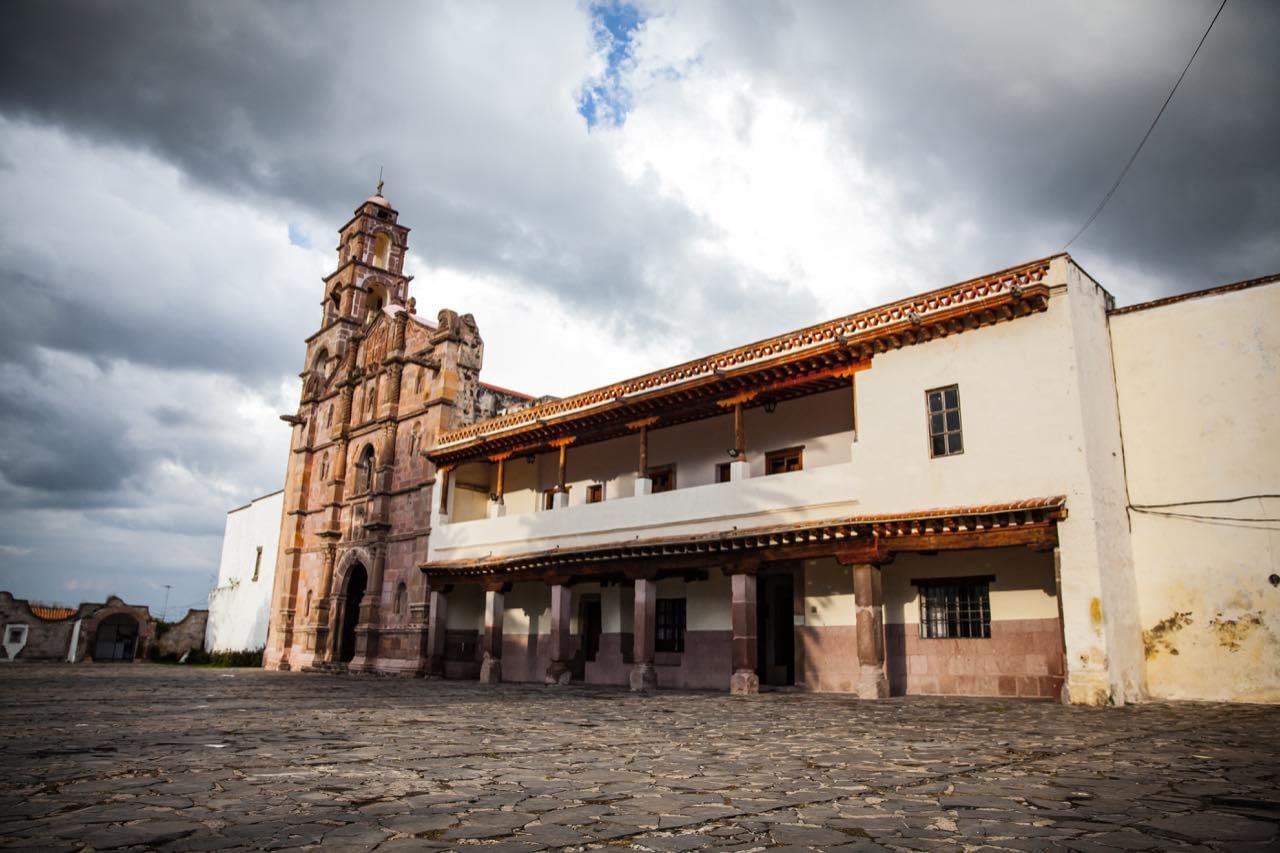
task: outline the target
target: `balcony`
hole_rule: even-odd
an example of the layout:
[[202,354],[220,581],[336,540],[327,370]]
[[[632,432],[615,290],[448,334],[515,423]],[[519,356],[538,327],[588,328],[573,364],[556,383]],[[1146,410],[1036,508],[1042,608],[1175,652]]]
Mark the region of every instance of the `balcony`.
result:
[[855,514],[860,492],[851,462],[782,474],[686,488],[532,513],[452,523],[436,517],[429,540],[428,562],[443,562],[604,545],[631,541],[717,533],[734,529],[793,524]]

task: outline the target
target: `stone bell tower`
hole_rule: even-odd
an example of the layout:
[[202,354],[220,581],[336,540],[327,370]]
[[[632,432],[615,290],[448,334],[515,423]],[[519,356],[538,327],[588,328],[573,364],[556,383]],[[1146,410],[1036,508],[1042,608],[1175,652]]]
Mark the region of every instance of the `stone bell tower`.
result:
[[[323,375],[329,373],[350,339],[368,325],[380,312],[393,305],[407,305],[410,277],[403,273],[409,228],[398,224],[398,213],[382,194],[381,180],[376,191],[357,208],[351,218],[339,229],[337,268],[323,280],[322,318],[320,330],[308,340],[306,372]],[[316,377],[304,374],[304,382],[313,383]]]

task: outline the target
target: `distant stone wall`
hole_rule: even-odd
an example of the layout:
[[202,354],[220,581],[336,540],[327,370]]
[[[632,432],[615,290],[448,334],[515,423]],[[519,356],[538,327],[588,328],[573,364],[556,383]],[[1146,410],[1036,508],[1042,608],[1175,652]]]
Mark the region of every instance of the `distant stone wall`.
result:
[[[5,646],[13,650],[14,660],[66,660],[75,623],[79,616],[78,612],[58,620],[46,620],[34,614],[27,600],[15,599],[9,592],[0,592],[0,629]],[[9,643],[10,635],[25,635],[22,642]],[[9,660],[9,653],[7,648],[0,656],[0,661]]]
[[203,650],[209,610],[190,610],[182,620],[158,630],[154,642],[154,648],[157,655],[161,657],[173,656],[180,657],[188,652]]

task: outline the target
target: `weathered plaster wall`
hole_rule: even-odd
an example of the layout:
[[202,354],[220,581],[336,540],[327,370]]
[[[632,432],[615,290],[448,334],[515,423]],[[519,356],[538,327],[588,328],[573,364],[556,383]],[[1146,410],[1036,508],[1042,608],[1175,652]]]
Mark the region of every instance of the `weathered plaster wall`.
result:
[[1280,572],[1280,531],[1277,524],[1222,519],[1280,517],[1280,497],[1230,500],[1245,495],[1280,495],[1280,283],[1220,293],[1112,316],[1111,324],[1130,501],[1136,506],[1174,505],[1130,512],[1149,693],[1158,698],[1280,702],[1280,590],[1269,582],[1269,575]]
[[[229,512],[226,521],[217,585],[209,594],[209,612],[204,645],[209,651],[252,651],[266,646],[283,508],[283,490],[256,499],[248,505]],[[258,567],[258,576],[254,578],[255,562]]]

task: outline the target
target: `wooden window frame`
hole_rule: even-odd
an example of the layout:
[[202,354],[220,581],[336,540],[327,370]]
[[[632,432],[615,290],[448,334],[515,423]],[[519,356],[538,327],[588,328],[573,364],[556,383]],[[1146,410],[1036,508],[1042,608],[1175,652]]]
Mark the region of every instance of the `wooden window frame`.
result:
[[774,460],[784,458],[793,454],[797,456],[799,461],[799,466],[796,471],[804,470],[804,445],[796,446],[773,450],[766,453],[765,462],[765,475],[767,476],[776,473],[793,473],[793,471],[781,471],[775,472],[771,471]]
[[727,462],[715,463],[714,472],[714,483],[718,484],[723,483],[727,483],[731,481],[731,463]]
[[989,575],[962,577],[914,579],[910,582],[916,587],[919,600],[919,635],[921,639],[991,639],[991,625],[990,588],[996,577]]
[[[925,390],[926,435],[931,458],[943,458],[964,454],[964,448],[962,407],[957,383]],[[949,390],[955,392],[955,407],[949,407],[946,403],[946,394]],[[941,431],[934,431],[933,417],[937,413],[943,420]],[[931,395],[939,395],[940,408],[935,412],[931,405]],[[953,430],[947,426],[948,414],[955,413],[956,426]],[[935,438],[942,438],[944,452],[938,453],[935,448]],[[952,439],[953,435],[959,445],[959,449],[952,449]]]
[[554,509],[554,496],[557,491],[555,487],[542,490],[542,511],[549,511]]
[[677,480],[676,465],[672,463],[667,464],[649,467],[645,473],[652,483],[655,474],[660,474],[665,473],[669,474],[670,484],[669,488],[660,490],[656,488],[652,488],[652,493],[656,494],[662,492],[677,490]]
[[586,504],[592,504],[604,502],[605,498],[603,483],[587,484],[586,497]]
[[658,598],[655,603],[655,653],[680,654],[685,651],[685,637],[687,630],[687,598]]

